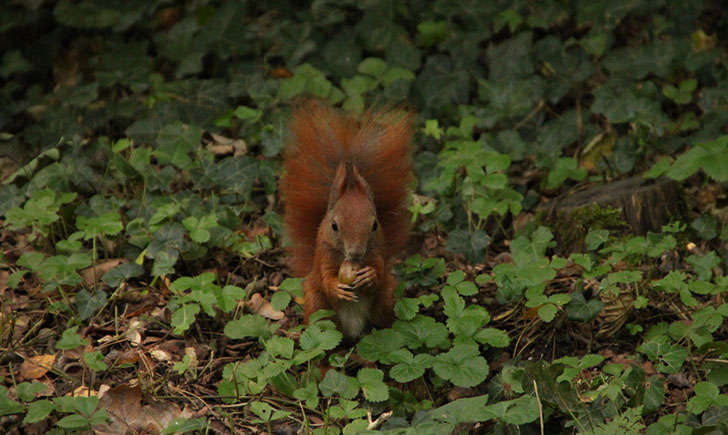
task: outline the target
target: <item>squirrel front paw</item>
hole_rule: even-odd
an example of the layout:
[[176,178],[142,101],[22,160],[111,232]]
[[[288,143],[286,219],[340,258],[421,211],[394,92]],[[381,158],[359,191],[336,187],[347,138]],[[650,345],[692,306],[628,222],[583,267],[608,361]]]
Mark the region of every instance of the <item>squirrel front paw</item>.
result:
[[346,301],[351,301],[353,302],[358,301],[358,295],[353,291],[353,287],[350,285],[339,283],[335,289],[335,294],[338,299]]
[[376,271],[372,266],[368,266],[363,268],[356,272],[355,278],[351,285],[354,288],[358,288],[367,286],[373,283],[377,275]]

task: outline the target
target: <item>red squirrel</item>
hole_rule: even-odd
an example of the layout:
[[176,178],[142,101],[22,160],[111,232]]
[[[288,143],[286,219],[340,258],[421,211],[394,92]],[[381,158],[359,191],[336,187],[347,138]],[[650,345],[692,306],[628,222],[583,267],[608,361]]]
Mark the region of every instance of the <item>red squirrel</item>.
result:
[[347,340],[358,338],[370,325],[382,328],[391,326],[394,316],[394,293],[397,283],[390,270],[392,258],[406,246],[409,228],[409,216],[407,208],[408,189],[412,176],[411,144],[411,114],[394,110],[376,111],[370,110],[357,118],[317,102],[308,101],[295,109],[290,124],[290,135],[284,151],[283,176],[279,185],[284,204],[284,223],[289,242],[290,267],[295,276],[304,276],[304,324],[319,309],[333,310],[336,314],[334,321]]

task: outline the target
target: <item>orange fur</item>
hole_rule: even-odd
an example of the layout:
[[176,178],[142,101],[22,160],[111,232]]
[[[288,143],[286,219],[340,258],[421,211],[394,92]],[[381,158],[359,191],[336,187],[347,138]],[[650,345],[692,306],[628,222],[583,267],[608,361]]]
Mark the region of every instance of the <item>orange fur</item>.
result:
[[[379,111],[371,110],[359,117],[354,117],[326,106],[321,103],[308,101],[295,109],[290,125],[290,137],[286,145],[280,191],[285,205],[284,222],[289,240],[290,266],[295,276],[307,276],[305,287],[305,321],[318,308],[337,309],[340,303],[335,294],[338,269],[344,259],[342,250],[336,248],[322,223],[331,209],[331,197],[347,205],[338,215],[344,225],[352,224],[370,225],[367,219],[376,220],[381,227],[382,234],[370,238],[363,266],[370,265],[376,272],[376,278],[370,292],[376,301],[369,320],[378,326],[386,326],[392,322],[393,294],[396,283],[389,271],[390,259],[404,248],[408,237],[409,219],[407,204],[408,189],[412,176],[411,145],[411,114],[394,110]],[[366,215],[373,201],[376,216]],[[341,198],[336,194],[335,190],[343,192]]]

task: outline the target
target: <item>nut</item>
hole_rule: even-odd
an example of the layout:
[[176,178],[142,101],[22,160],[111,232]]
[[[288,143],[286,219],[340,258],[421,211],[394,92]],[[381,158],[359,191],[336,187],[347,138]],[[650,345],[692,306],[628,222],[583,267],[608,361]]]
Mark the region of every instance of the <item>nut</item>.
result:
[[359,266],[351,261],[344,261],[341,265],[338,272],[338,278],[341,283],[349,285],[355,280],[357,271],[359,270]]

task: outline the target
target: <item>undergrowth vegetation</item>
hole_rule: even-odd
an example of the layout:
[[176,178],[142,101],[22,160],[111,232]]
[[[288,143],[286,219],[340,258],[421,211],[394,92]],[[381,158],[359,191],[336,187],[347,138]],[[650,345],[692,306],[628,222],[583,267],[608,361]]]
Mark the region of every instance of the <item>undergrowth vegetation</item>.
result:
[[[0,5],[0,407],[0,425],[11,433],[92,430],[106,433],[191,431],[433,434],[474,431],[493,433],[725,433],[728,429],[728,196],[728,15],[719,1],[601,0],[587,2],[545,1],[278,1],[20,0]],[[293,101],[310,95],[357,114],[372,104],[402,104],[416,112],[416,184],[410,206],[413,228],[408,254],[394,266],[399,280],[394,324],[347,346],[325,311],[302,326],[302,282],[286,269],[277,184],[281,150]],[[546,207],[574,191],[631,177],[673,184],[682,210],[652,228],[635,228],[617,208],[598,205],[555,224]]]

